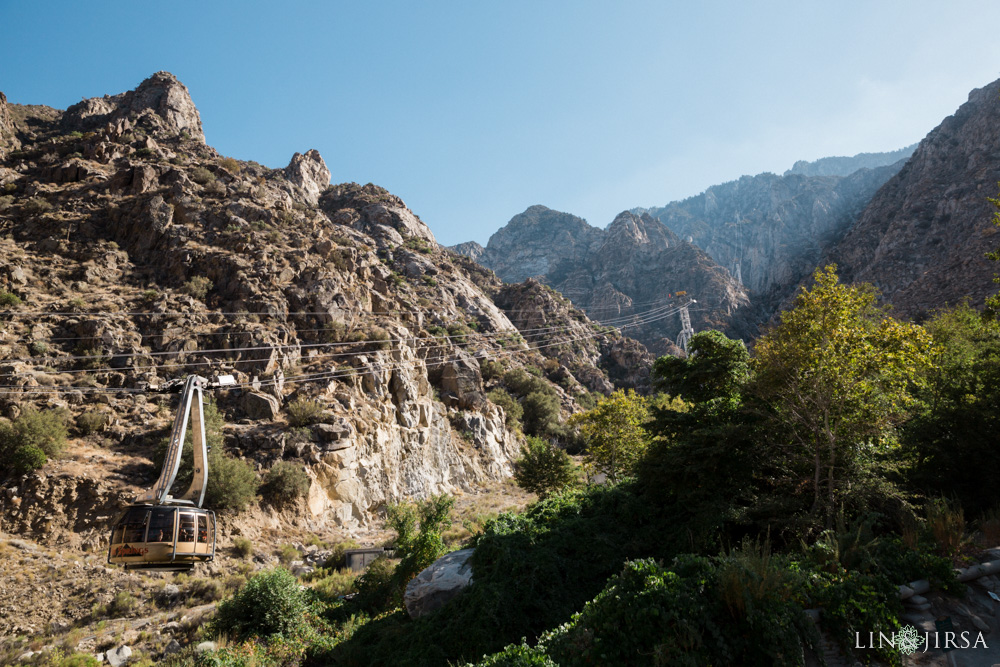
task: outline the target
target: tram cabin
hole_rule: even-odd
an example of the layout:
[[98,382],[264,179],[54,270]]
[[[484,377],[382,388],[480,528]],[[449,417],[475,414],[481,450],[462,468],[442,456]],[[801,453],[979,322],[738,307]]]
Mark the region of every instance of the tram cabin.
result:
[[108,562],[112,564],[124,565],[126,569],[181,571],[190,570],[195,563],[212,561],[215,554],[216,526],[215,515],[213,511],[187,506],[135,505],[126,509],[114,524],[111,535]]

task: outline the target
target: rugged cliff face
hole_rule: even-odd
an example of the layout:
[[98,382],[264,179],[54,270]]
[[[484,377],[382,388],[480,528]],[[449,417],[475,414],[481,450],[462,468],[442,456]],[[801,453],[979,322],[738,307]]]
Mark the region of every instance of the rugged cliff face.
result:
[[991,280],[998,267],[983,255],[1000,244],[997,228],[989,224],[994,210],[987,197],[996,197],[1000,170],[1000,80],[970,93],[969,98],[954,115],[947,118],[920,143],[912,158],[874,197],[841,242],[831,249],[825,261],[836,261],[844,280],[870,282],[879,288],[898,316],[917,317],[934,308],[957,303],[968,296],[974,306],[981,306],[985,297],[996,290]]
[[732,274],[739,277],[749,293],[753,308],[748,334],[756,333],[753,325],[767,320],[803,277],[807,276],[831,247],[841,239],[874,194],[904,163],[899,162],[889,166],[859,169],[847,176],[806,176],[791,172],[783,176],[762,174],[711,187],[700,195],[649,212],[682,237],[689,238]]
[[[65,111],[8,104],[10,124],[21,146],[0,163],[0,290],[24,302],[4,305],[0,337],[0,412],[11,419],[30,406],[64,409],[71,417],[97,412],[107,417],[99,438],[113,455],[93,459],[109,481],[99,488],[100,514],[68,513],[27,492],[46,488],[46,469],[25,480],[0,480],[0,516],[6,530],[47,536],[102,529],[105,510],[153,479],[152,466],[140,463],[112,473],[122,461],[148,460],[152,445],[172,418],[172,403],[146,398],[144,387],[178,375],[233,372],[241,386],[216,397],[227,418],[226,449],[264,469],[283,458],[305,462],[313,480],[307,504],[310,519],[348,525],[364,524],[383,503],[461,489],[508,476],[522,436],[506,428],[504,410],[487,400],[480,367],[487,360],[507,368],[545,365],[558,375],[563,363],[568,385],[609,391],[615,360],[645,360],[623,382],[641,385],[649,360],[639,344],[593,328],[581,312],[551,303],[512,300],[494,275],[439,246],[427,226],[397,197],[376,186],[329,185],[330,173],[317,150],[294,155],[284,170],[224,158],[204,143],[198,112],[184,87],[170,74],[158,73],[128,93],[85,101]],[[296,400],[317,402],[323,408],[317,424],[298,430],[288,428],[286,406]],[[543,345],[554,333],[581,330],[566,349]],[[564,416],[578,409],[574,393],[560,390]],[[540,317],[550,326],[545,332],[522,330]],[[71,478],[59,487],[88,489],[95,485]]]
[[696,246],[682,240],[663,224],[649,216],[623,212],[604,230],[590,226],[582,218],[534,205],[493,235],[477,261],[492,269],[506,282],[516,282],[535,275],[585,310],[592,319],[620,323],[629,334],[658,354],[678,351],[673,343],[682,327],[676,307],[693,298],[698,302],[690,311],[695,328],[727,328],[737,310],[748,303],[746,294],[727,272]]

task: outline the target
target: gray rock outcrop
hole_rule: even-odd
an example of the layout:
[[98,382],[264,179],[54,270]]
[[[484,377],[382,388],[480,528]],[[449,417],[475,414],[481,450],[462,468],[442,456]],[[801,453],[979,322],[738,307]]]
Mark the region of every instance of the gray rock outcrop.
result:
[[475,549],[464,549],[443,556],[421,572],[407,584],[404,594],[404,605],[411,618],[418,618],[435,612],[472,583],[473,574],[470,559]]
[[322,192],[330,183],[331,174],[327,166],[317,150],[312,149],[303,154],[295,153],[289,164],[284,170],[286,178],[309,205],[316,205]]
[[186,133],[191,138],[204,143],[205,139],[199,113],[192,100],[186,87],[168,72],[158,72],[145,80],[134,90],[112,96],[86,99],[68,108],[62,118],[63,126],[75,129],[91,129],[144,115],[155,118],[155,123],[162,132],[173,134]]

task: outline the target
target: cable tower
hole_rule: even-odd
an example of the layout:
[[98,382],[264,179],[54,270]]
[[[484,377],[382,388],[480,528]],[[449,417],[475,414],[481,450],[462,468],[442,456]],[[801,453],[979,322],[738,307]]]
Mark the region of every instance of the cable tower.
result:
[[677,342],[679,346],[681,346],[687,356],[688,352],[688,345],[694,333],[688,309],[689,305],[696,303],[696,300],[691,300],[689,303],[682,306],[679,312],[682,325],[682,329],[678,335]]

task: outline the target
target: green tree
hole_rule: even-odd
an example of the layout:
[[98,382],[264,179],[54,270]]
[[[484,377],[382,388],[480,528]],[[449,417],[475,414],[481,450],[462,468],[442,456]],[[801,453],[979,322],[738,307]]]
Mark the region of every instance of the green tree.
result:
[[529,436],[526,444],[521,449],[521,457],[514,462],[514,479],[520,487],[530,492],[536,493],[543,499],[549,495],[575,483],[576,473],[572,461],[566,452],[543,439]]
[[650,419],[647,400],[633,390],[617,390],[610,396],[600,400],[594,409],[574,415],[569,421],[569,425],[579,427],[586,443],[585,462],[594,470],[605,473],[612,483],[631,473],[636,463],[647,449],[650,437],[643,425]]
[[986,512],[996,504],[995,480],[1000,479],[1000,463],[995,454],[995,445],[1000,439],[1000,413],[996,410],[1000,402],[1000,323],[990,318],[985,318],[967,304],[955,308],[937,312],[924,326],[936,343],[934,363],[919,394],[920,408],[903,429],[905,450],[909,455],[910,468],[907,478],[913,489],[928,495],[938,494],[959,499],[963,508],[974,514]]
[[920,326],[898,322],[877,305],[877,293],[870,285],[841,285],[833,265],[814,272],[815,285],[799,293],[793,310],[783,312],[780,324],[758,340],[755,347],[756,391],[769,406],[777,424],[784,428],[793,444],[790,455],[810,462],[814,515],[825,517],[827,528],[831,527],[836,508],[851,481],[859,481],[874,472],[872,461],[894,443],[895,427],[906,417],[913,401],[910,390],[930,364],[932,343],[929,335]]
[[675,396],[680,396],[689,401],[700,402],[722,398],[734,398],[750,378],[750,357],[743,340],[732,340],[719,331],[710,330],[694,334],[689,345],[690,355],[684,359],[668,356],[658,358],[653,366],[654,387]]
[[538,436],[555,435],[559,433],[560,402],[558,396],[552,391],[533,391],[524,398],[522,403],[523,413],[523,422],[525,433]]
[[[995,318],[1000,314],[1000,293],[997,293],[986,299],[986,310],[985,314],[990,317]],[[995,208],[992,219],[992,224],[1000,228],[1000,197],[997,198],[988,198],[988,200]],[[1000,262],[1000,246],[998,248],[986,254],[986,258]],[[993,279],[995,283],[1000,284],[1000,275],[995,275]]]

